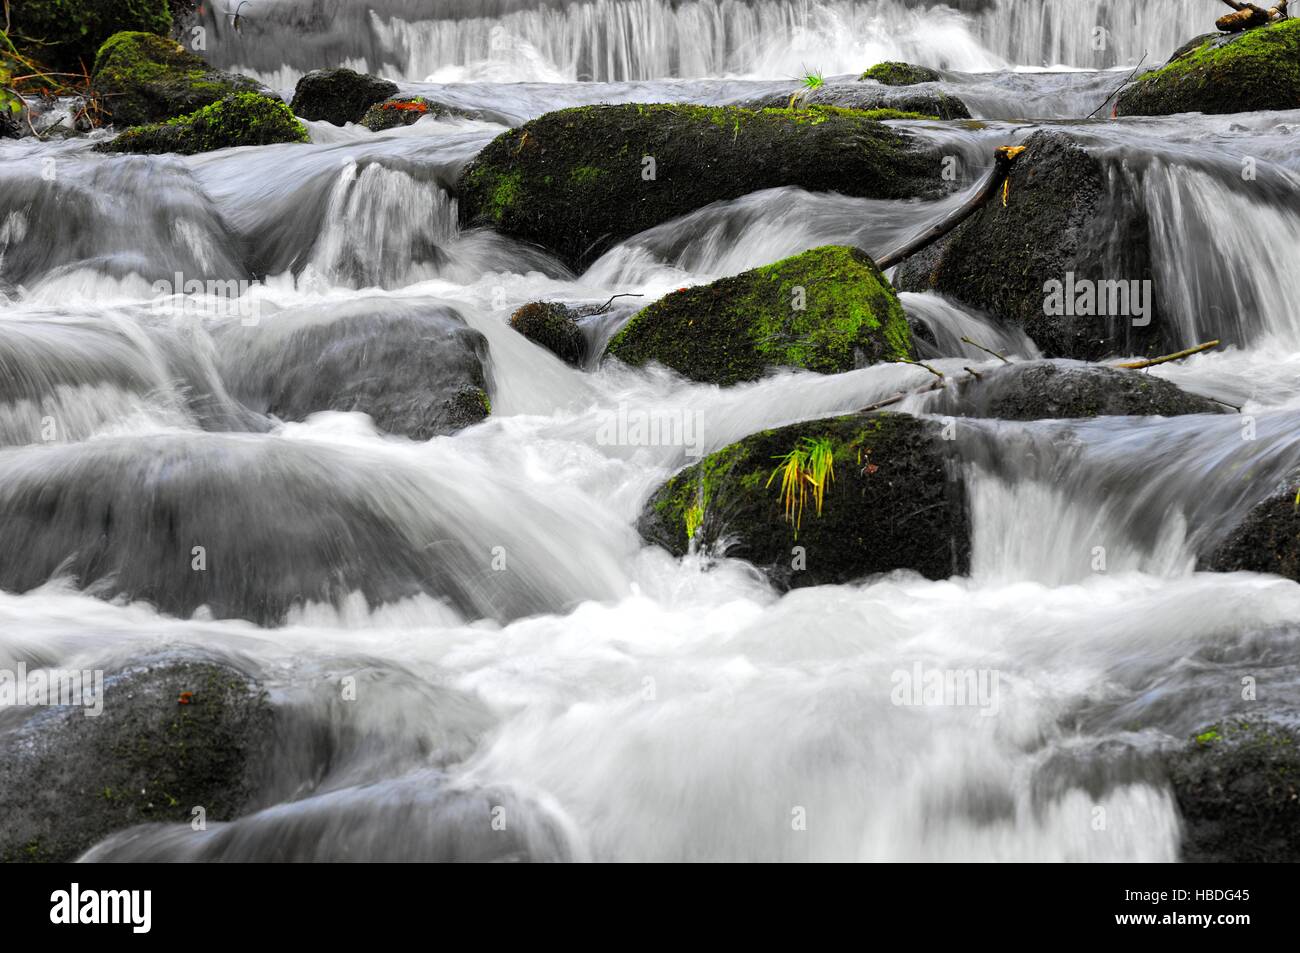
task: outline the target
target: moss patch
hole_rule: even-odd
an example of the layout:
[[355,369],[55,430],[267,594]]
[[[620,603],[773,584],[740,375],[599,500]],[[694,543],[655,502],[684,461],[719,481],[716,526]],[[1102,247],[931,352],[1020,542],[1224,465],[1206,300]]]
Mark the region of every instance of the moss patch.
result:
[[1119,115],[1166,115],[1185,112],[1216,114],[1261,110],[1286,110],[1300,108],[1300,18],[1253,29],[1232,37],[1213,37],[1159,69],[1148,73],[1120,93],[1117,108]]
[[896,61],[888,61],[875,65],[861,75],[860,80],[872,80],[888,86],[904,86],[939,81],[941,77],[934,69]]
[[95,148],[100,152],[153,154],[168,153],[193,154],[231,147],[309,141],[306,129],[284,102],[253,93],[236,93],[186,116],[160,123],[128,129],[114,139]]
[[185,115],[235,92],[266,92],[258,82],[248,78],[213,70],[200,58],[170,39],[143,32],[123,32],[114,35],[101,46],[96,57],[92,85],[104,101],[107,114],[118,127],[125,127],[163,121]]
[[580,267],[617,241],[718,200],[734,198],[761,189],[787,185],[864,197],[901,198],[938,194],[943,188],[938,155],[862,111],[823,106],[757,110],[677,104],[631,104],[581,107],[550,113],[496,138],[463,170],[458,187],[462,224],[486,226],[556,251],[571,266]]
[[771,367],[798,367],[823,373],[838,373],[881,361],[908,360],[915,356],[909,325],[893,290],[867,255],[846,246],[827,246],[719,281],[673,293],[634,315],[610,344],[608,353],[634,366],[655,360],[694,380],[725,385],[758,379]]

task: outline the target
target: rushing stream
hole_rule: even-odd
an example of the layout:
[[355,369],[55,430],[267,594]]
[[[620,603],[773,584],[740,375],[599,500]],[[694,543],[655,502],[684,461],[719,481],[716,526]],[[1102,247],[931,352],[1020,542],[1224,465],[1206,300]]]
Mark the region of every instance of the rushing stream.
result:
[[[415,0],[268,0],[245,32],[212,42],[210,58],[285,89],[312,66],[351,65],[485,115],[483,120],[425,118],[388,134],[308,122],[313,141],[181,157],[102,157],[85,140],[0,142],[0,508],[47,481],[81,487],[126,512],[149,510],[144,471],[172,467],[220,541],[288,525],[308,536],[355,511],[415,540],[397,542],[358,522],[339,545],[379,580],[417,544],[437,548],[435,588],[293,606],[281,626],[224,618],[218,606],[185,617],[80,590],[67,577],[0,595],[0,663],[98,669],[167,646],[228,660],[262,677],[283,712],[287,757],[252,815],[193,837],[188,825],[156,826],[108,840],[92,857],[429,859],[520,853],[540,859],[1177,860],[1179,815],[1149,756],[1237,708],[1242,674],[1291,688],[1258,704],[1283,708],[1299,699],[1300,585],[1269,576],[1196,573],[1196,554],[1300,463],[1300,112],[1083,121],[1143,55],[1160,63],[1207,18],[1194,0],[997,0],[963,3],[607,0],[569,4],[449,0],[428,20]],[[650,492],[691,458],[767,427],[851,411],[927,381],[924,369],[888,364],[828,377],[793,371],[725,390],[611,363],[573,369],[508,327],[511,311],[536,299],[600,304],[618,293],[654,297],[832,242],[884,253],[962,200],[889,202],[777,188],[706,208],[618,244],[579,275],[539,250],[486,231],[460,231],[452,186],[461,167],[507,127],[569,104],[619,101],[733,103],[784,90],[806,67],[845,77],[887,57],[934,65],[983,123],[896,122],[961,160],[963,189],[979,181],[995,148],[1050,125],[1075,133],[1152,222],[1157,286],[1180,301],[1182,344],[1220,336],[1240,343],[1151,372],[1242,409],[1258,432],[1247,442],[1239,416],[963,423],[959,431],[973,522],[972,575],[938,582],[907,574],[779,596],[745,563],[674,558],[639,541],[634,522]],[[486,340],[492,413],[482,424],[422,442],[381,434],[366,415],[328,412],[285,424],[238,400],[239,377],[282,357],[279,334],[334,314],[380,315],[451,309]],[[959,337],[1026,358],[1037,354],[1029,340],[936,295],[903,294],[908,314],[934,331],[948,371],[997,363]],[[891,701],[891,673],[915,667],[1000,672],[995,708],[898,706]],[[627,407],[655,415],[697,414],[700,446],[613,446],[599,435]],[[266,276],[246,293],[262,317],[253,336],[205,295],[156,299],[152,285],[178,273],[222,280]],[[517,832],[508,849],[496,847],[472,793],[505,806]],[[584,330],[600,346],[639,305],[628,297]],[[66,508],[30,538],[54,548],[81,530]],[[289,540],[263,572],[308,573]],[[338,702],[341,676],[357,677],[366,705]],[[1111,23],[1111,46],[1097,54],[1087,40],[1094,23]]]

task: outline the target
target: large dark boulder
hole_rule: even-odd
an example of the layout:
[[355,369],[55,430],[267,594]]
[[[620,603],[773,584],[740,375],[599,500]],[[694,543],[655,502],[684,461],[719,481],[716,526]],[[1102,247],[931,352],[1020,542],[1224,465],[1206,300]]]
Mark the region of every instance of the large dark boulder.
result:
[[1292,19],[1231,35],[1203,37],[1193,49],[1184,48],[1170,63],[1139,78],[1121,92],[1116,103],[1119,116],[1166,115],[1187,112],[1218,114],[1264,110],[1290,110],[1300,108],[1300,20]]
[[306,129],[283,101],[252,92],[242,92],[229,95],[188,115],[161,123],[132,127],[109,141],[95,146],[96,151],[110,153],[159,154],[174,153],[187,155],[233,147],[282,143],[306,143],[309,139]]
[[1242,521],[1231,530],[1204,562],[1204,568],[1221,572],[1245,571],[1275,574],[1300,582],[1300,475],[1288,481],[1269,497],[1252,508]]
[[395,95],[399,91],[395,83],[366,74],[362,74],[346,68],[312,70],[298,81],[291,104],[294,113],[304,119],[329,122],[338,126],[359,122],[371,106]]
[[664,104],[629,104],[581,107],[549,113],[495,139],[462,172],[458,187],[463,224],[486,226],[555,251],[571,266],[584,265],[616,242],[705,205],[782,185],[876,198],[906,198],[939,193],[942,186],[938,155],[897,130],[851,111],[820,107],[798,110],[763,110]]
[[[682,556],[695,546],[754,563],[779,588],[845,583],[902,568],[938,580],[969,571],[970,543],[965,497],[937,423],[903,415],[883,413],[811,421],[749,436],[675,475],[651,496],[637,525],[644,538]],[[782,485],[789,475],[806,495],[800,512],[797,489],[793,513]],[[815,492],[819,482],[825,495],[818,514]],[[832,463],[832,474],[826,474],[825,461]]]
[[[184,822],[188,834],[196,806],[203,809],[205,822],[233,819],[250,806],[266,767],[272,741],[273,714],[264,692],[253,678],[224,662],[158,657],[103,674],[101,713],[91,714],[96,706],[33,707],[23,721],[0,730],[0,818],[0,861],[70,861],[109,834],[145,822]],[[98,698],[93,676],[80,684]]]
[[1166,756],[1169,777],[1183,821],[1182,860],[1193,863],[1218,862],[1259,863],[1300,861],[1300,734],[1295,727],[1270,721],[1237,719],[1206,727],[1182,748]]
[[1183,391],[1168,381],[1137,371],[1070,361],[1041,360],[1016,363],[979,371],[979,378],[966,378],[954,387],[942,390],[928,408],[932,413],[1010,420],[1073,419],[1106,416],[1171,416],[1225,412],[1227,408],[1211,399]]
[[469,328],[455,311],[441,306],[423,306],[382,299],[361,299],[341,304],[280,312],[253,325],[231,324],[217,332],[221,372],[232,395],[254,410],[288,420],[301,420],[315,412],[329,410],[367,413],[381,430],[419,440],[448,433],[486,418],[490,407],[486,390],[487,342],[480,333]]
[[675,292],[635,314],[610,343],[607,353],[634,366],[657,361],[696,381],[725,385],[755,380],[774,367],[800,367],[822,373],[837,373],[884,361],[911,360],[915,355],[908,321],[892,288],[869,257],[855,248],[829,245],[732,277]]
[[103,102],[106,114],[117,127],[122,128],[160,122],[189,114],[234,93],[247,92],[271,95],[269,90],[250,78],[218,71],[171,39],[142,32],[123,32],[115,35],[105,42],[96,56],[91,85]]
[[80,73],[91,68],[100,45],[120,31],[138,31],[164,36],[173,28],[168,0],[23,0],[9,5],[10,36],[31,57],[58,71]]
[[[1113,195],[1103,166],[1067,134],[1044,131],[1030,136],[1009,177],[1005,203],[1000,195],[984,205],[945,240],[900,264],[893,282],[900,291],[937,291],[1023,329],[1045,356],[1095,360],[1114,354],[1153,354],[1174,349],[1176,339],[1162,322],[1152,282],[1152,264],[1147,220],[1141,204],[1128,197]],[[1134,288],[1145,303],[1146,314],[1136,315],[1138,299],[1130,296]],[[1091,289],[1091,304],[1081,299],[1082,289]]]

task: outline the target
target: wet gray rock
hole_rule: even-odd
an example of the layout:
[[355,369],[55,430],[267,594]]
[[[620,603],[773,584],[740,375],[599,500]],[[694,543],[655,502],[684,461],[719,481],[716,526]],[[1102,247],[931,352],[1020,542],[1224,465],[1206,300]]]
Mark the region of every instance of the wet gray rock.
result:
[[228,664],[214,661],[162,657],[132,664],[104,675],[102,714],[89,718],[82,707],[33,707],[18,724],[7,723],[0,735],[0,802],[0,860],[7,862],[67,862],[115,831],[149,821],[183,822],[188,833],[194,807],[202,807],[210,823],[236,817],[251,803],[264,767],[273,725],[272,709],[255,679]]
[[1172,416],[1226,412],[1228,408],[1205,397],[1185,392],[1170,382],[1138,371],[1067,361],[1046,360],[1021,362],[979,371],[980,376],[939,392],[929,410],[941,414],[1010,420],[1071,419],[1105,416]]
[[1203,568],[1221,572],[1245,571],[1274,574],[1300,582],[1300,474],[1279,487],[1266,499],[1254,506],[1240,523],[1236,525],[1203,562]]
[[[965,104],[958,98],[944,91],[937,85],[901,87],[862,83],[828,83],[814,90],[800,93],[795,105],[799,107],[817,105],[863,110],[891,109],[944,119],[967,119],[972,117]],[[790,106],[790,96],[786,94],[763,98],[746,104],[748,108],[786,108]]]
[[216,333],[222,375],[232,395],[254,410],[288,420],[301,420],[313,413],[328,410],[368,413],[381,430],[419,440],[449,433],[486,418],[490,409],[487,393],[487,342],[480,333],[469,328],[455,311],[444,306],[404,303],[383,299],[365,299],[282,312],[262,318],[256,325],[229,324]]

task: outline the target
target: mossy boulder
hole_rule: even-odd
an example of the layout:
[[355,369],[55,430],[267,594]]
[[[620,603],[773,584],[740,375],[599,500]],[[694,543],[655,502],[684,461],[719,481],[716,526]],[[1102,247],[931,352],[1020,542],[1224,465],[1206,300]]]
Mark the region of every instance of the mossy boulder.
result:
[[873,84],[845,83],[829,83],[812,90],[800,89],[792,102],[791,96],[778,94],[745,104],[753,109],[830,107],[854,110],[866,117],[882,121],[916,119],[945,120],[970,118],[970,113],[964,102],[936,87],[921,89],[885,87]]
[[859,79],[863,81],[874,81],[887,86],[906,86],[939,81],[941,78],[939,73],[931,68],[895,61],[888,61],[877,64],[864,72]]
[[[895,570],[910,570],[932,579],[943,579],[969,570],[970,542],[966,501],[938,423],[899,414],[879,413],[817,420],[755,434],[717,452],[674,476],[651,496],[638,522],[640,535],[680,556],[695,546],[717,555],[745,559],[761,569],[779,589],[844,583]],[[783,473],[792,453],[821,453],[832,461],[832,470],[821,482],[824,494],[818,514],[811,479],[799,480],[807,494],[801,513],[793,521],[782,491]],[[798,477],[815,476],[815,468],[796,472]]]
[[444,109],[422,97],[411,97],[390,99],[374,104],[367,109],[361,120],[362,125],[374,132],[379,132],[398,127],[412,125],[427,115],[439,116],[447,114]]
[[1219,862],[1254,863],[1300,861],[1300,734],[1295,727],[1265,720],[1236,719],[1205,727],[1181,749],[1167,756],[1169,777],[1183,821],[1182,860],[1190,863]]
[[1138,371],[1070,361],[1043,360],[1020,362],[980,371],[978,378],[967,378],[953,388],[942,390],[927,409],[934,413],[1008,420],[1077,419],[1104,416],[1166,416],[1221,413],[1228,409],[1208,398],[1186,392],[1170,382]]
[[555,251],[571,266],[580,267],[620,240],[714,202],[782,185],[863,197],[906,198],[942,192],[939,155],[898,131],[852,111],[827,107],[763,110],[666,104],[628,104],[580,107],[549,113],[495,139],[462,172],[458,187],[462,224],[488,227]]
[[0,775],[0,862],[68,862],[113,832],[147,822],[191,822],[194,808],[202,807],[208,822],[232,819],[249,807],[263,776],[272,741],[273,713],[265,694],[253,678],[226,663],[161,656],[104,675],[101,714],[88,716],[83,707],[40,707],[0,735],[0,755],[6,768]]
[[[1116,354],[1158,354],[1175,350],[1178,343],[1173,323],[1163,319],[1153,289],[1151,245],[1147,219],[1141,203],[1113,192],[1104,167],[1068,134],[1045,130],[1029,137],[1012,170],[1005,194],[985,204],[945,239],[902,263],[894,274],[894,286],[903,291],[936,291],[1023,329],[1045,356],[1093,360]],[[1138,316],[1133,289],[1146,299],[1146,314]],[[1080,306],[1080,288],[1092,289],[1092,303]]]
[[294,113],[304,119],[329,122],[337,126],[360,122],[371,106],[397,94],[399,88],[392,82],[344,68],[314,70],[304,75],[298,82],[290,105]]
[[252,93],[235,93],[187,115],[162,123],[133,127],[107,142],[96,146],[96,151],[114,153],[157,154],[167,153],[194,154],[232,147],[309,141],[306,129],[283,101]]
[[380,430],[419,440],[450,433],[484,419],[491,409],[486,389],[488,346],[483,335],[467,326],[459,314],[449,308],[362,298],[345,303],[282,311],[249,327],[235,322],[216,331],[222,376],[231,394],[251,409],[287,420],[302,420],[314,413],[327,410],[368,413]]
[[10,5],[10,35],[29,55],[56,70],[80,73],[83,68],[90,70],[101,44],[120,31],[135,31],[164,36],[170,32],[173,23],[168,0],[24,0]]
[[113,36],[101,46],[95,60],[92,86],[104,103],[105,111],[114,124],[120,128],[164,121],[188,114],[238,92],[270,93],[261,84],[250,78],[214,70],[202,59],[168,38],[142,32],[122,32]]
[[892,287],[865,253],[845,246],[827,246],[705,285],[678,290],[634,315],[610,343],[607,353],[633,366],[655,361],[697,381],[725,386],[758,379],[771,368],[798,367],[822,373],[837,373],[884,361],[911,360],[915,355],[910,326]]
[[1147,116],[1194,112],[1218,114],[1264,110],[1290,110],[1300,108],[1300,19],[1292,19],[1223,37],[1210,37],[1164,66],[1139,78],[1120,93],[1116,107],[1119,116]]
[[1254,506],[1240,523],[1235,526],[1204,561],[1203,568],[1220,572],[1244,571],[1274,574],[1300,582],[1300,473],[1275,490],[1271,496]]
[[577,311],[557,302],[533,302],[523,306],[513,313],[510,320],[511,327],[530,340],[553,353],[569,364],[578,365],[585,360],[587,353],[587,343],[579,324]]

